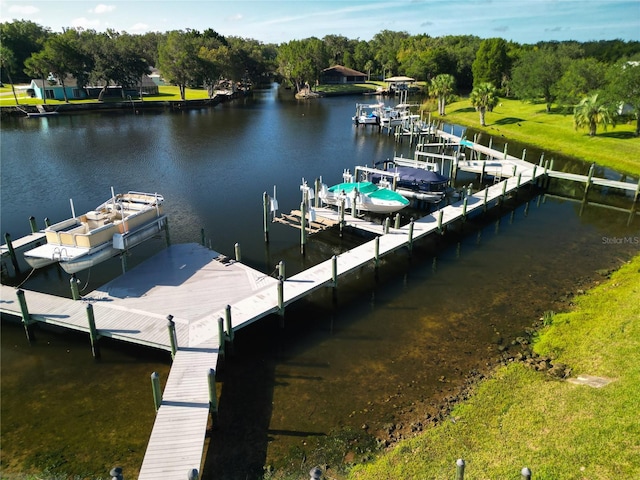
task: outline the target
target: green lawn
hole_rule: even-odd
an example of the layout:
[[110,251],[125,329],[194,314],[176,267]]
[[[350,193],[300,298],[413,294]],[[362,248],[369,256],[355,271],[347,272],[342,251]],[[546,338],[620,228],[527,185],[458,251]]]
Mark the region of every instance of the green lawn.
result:
[[480,127],[479,115],[471,105],[468,98],[446,106],[446,116],[441,118],[447,122],[458,123],[476,129],[482,130],[495,137],[503,137],[539,147],[546,152],[557,152],[635,175],[640,175],[640,138],[634,136],[635,121],[604,130],[600,126],[595,137],[590,137],[585,130],[574,130],[572,115],[559,112],[546,113],[544,104],[533,104],[511,99],[501,99],[499,104],[493,111],[486,114],[486,127]]
[[604,480],[640,478],[640,381],[640,255],[625,265],[605,283],[577,299],[575,311],[555,315],[551,326],[542,331],[534,348],[539,354],[548,355],[572,368],[572,377],[585,373],[610,379],[611,383],[599,389],[552,378],[519,362],[501,368],[489,379],[480,384],[471,399],[458,406],[444,422],[413,439],[402,442],[372,464],[355,467],[349,475],[350,480],[419,479],[454,479],[456,458],[466,460],[466,479],[517,479],[522,468],[529,467],[535,480]]

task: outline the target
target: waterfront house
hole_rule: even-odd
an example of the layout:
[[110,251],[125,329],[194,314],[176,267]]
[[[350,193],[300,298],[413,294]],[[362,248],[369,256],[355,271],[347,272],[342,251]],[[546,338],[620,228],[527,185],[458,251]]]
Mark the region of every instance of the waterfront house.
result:
[[321,82],[325,84],[338,84],[359,83],[363,83],[367,81],[367,74],[339,65],[337,65],[332,67],[324,69],[321,74]]
[[[34,97],[39,99],[56,100],[64,101],[65,97],[64,92],[66,90],[68,100],[75,100],[91,98],[97,98],[105,86],[99,83],[95,85],[87,86],[79,88],[75,77],[69,75],[65,78],[64,85],[64,90],[61,83],[55,78],[51,76],[47,80],[37,79],[32,79],[27,91]],[[121,86],[109,85],[104,96],[111,97],[126,98],[127,96],[138,97],[141,91],[143,95],[149,95],[158,94],[158,86],[148,75],[144,75],[141,79],[142,84],[139,83],[133,87],[124,89]]]

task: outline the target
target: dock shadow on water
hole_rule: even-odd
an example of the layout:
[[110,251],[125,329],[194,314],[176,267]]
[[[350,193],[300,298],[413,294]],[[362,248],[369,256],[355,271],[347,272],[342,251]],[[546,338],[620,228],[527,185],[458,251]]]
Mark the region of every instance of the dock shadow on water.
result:
[[638,244],[607,244],[602,235],[614,225],[615,235],[637,238],[639,226],[624,227],[625,213],[609,213],[605,223],[594,206],[582,219],[576,215],[576,204],[540,197],[514,203],[497,212],[456,225],[442,237],[434,236],[417,244],[410,256],[406,250],[384,258],[377,273],[371,265],[340,281],[336,297],[328,288],[287,310],[282,329],[280,319],[273,316],[238,333],[233,353],[225,360],[222,373],[223,389],[218,420],[206,457],[204,475],[224,479],[261,478],[302,478],[317,464],[338,477],[350,463],[366,461],[377,451],[446,419],[450,407],[465,397],[472,386],[498,364],[514,356],[545,311],[570,309],[572,297],[595,283],[638,251]]

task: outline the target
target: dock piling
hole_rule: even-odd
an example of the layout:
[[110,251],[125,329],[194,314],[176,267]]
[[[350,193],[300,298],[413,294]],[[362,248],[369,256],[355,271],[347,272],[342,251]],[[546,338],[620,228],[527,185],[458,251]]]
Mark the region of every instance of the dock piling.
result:
[[205,229],[203,228],[201,228],[201,245],[206,247],[205,233]]
[[380,237],[376,235],[374,245],[374,267],[376,271],[376,273],[379,265],[379,245]]
[[38,231],[36,220],[34,216],[30,216],[29,219],[31,233],[37,233]]
[[269,202],[269,196],[266,191],[263,194],[263,225],[264,237],[265,243],[269,243]]
[[35,340],[35,335],[33,329],[33,325],[31,321],[31,317],[29,313],[24,292],[22,289],[18,289],[16,292],[21,311],[22,321],[28,341],[31,342]]
[[151,374],[151,379],[153,396],[154,404],[156,412],[158,412],[162,402],[162,395],[161,391],[159,375],[156,371]]
[[222,317],[219,317],[217,321],[219,342],[218,340],[219,352],[220,354],[224,355],[225,345],[225,337],[224,326],[223,324],[224,322]]
[[20,270],[18,262],[15,251],[12,244],[11,237],[9,233],[5,233],[4,238],[5,236],[5,242],[7,246],[11,261],[13,265],[16,274],[17,274],[21,271]]
[[444,233],[442,222],[443,222],[443,211],[441,208],[438,213],[438,221],[437,228],[439,233]]
[[284,261],[280,261],[277,266],[278,270],[278,276],[284,279],[286,279],[285,268],[285,263]]
[[397,212],[395,218],[394,227],[395,229],[399,229],[400,228],[401,218],[400,214],[398,213]]
[[44,218],[44,223],[46,228],[50,227],[51,225],[50,219],[47,217]]
[[199,478],[199,472],[197,468],[191,468],[193,469],[189,469],[187,476],[187,480],[198,480]]
[[525,467],[521,470],[521,479],[524,480],[531,480],[531,472],[529,468]]
[[468,201],[468,197],[465,197],[463,203],[463,207],[462,218],[463,222],[466,221],[467,215]]
[[278,313],[280,316],[284,316],[284,279],[281,275],[278,278]]
[[305,251],[307,240],[306,223],[307,225],[306,212],[306,195],[301,204],[300,208],[301,212],[301,255],[305,256]]
[[209,405],[211,413],[216,413],[218,409],[217,404],[217,400],[216,381],[215,379],[216,373],[214,369],[210,368],[208,372],[209,399]]
[[388,217],[386,217],[384,223],[384,234],[388,234],[389,233],[390,225],[390,218]]
[[415,223],[413,218],[410,219],[408,238],[408,244],[409,252],[411,255],[413,247],[413,243],[414,223]]
[[235,258],[237,262],[241,262],[241,248],[239,243],[235,243],[234,247],[235,257]]
[[100,349],[98,341],[99,341],[100,337],[95,324],[95,319],[94,315],[93,306],[90,302],[86,306],[86,312],[88,321],[89,329],[89,333],[91,345],[92,353],[94,359],[101,359],[101,354]]
[[458,459],[456,462],[456,480],[464,480],[465,461],[462,459]]
[[75,300],[80,300],[80,291],[78,286],[80,282],[81,281],[77,278],[75,273],[71,273],[71,277],[69,280],[69,285],[71,288],[71,297]]
[[110,471],[109,475],[112,477],[111,480],[124,480],[123,473],[123,469],[120,467],[115,467],[110,470]]
[[337,256],[333,254],[332,259],[332,281],[334,289],[337,288],[337,281],[338,277],[337,270]]
[[177,351],[177,339],[175,327],[175,323],[172,315],[167,315],[167,325],[169,334],[171,351],[172,359],[174,359]]
[[227,331],[228,337],[230,342],[232,343],[234,339],[234,332],[232,326],[231,306],[230,305],[226,305],[225,310],[225,316]]
[[166,216],[164,220],[165,234],[165,238],[167,246],[169,246],[171,245],[169,229],[169,221],[167,217]]

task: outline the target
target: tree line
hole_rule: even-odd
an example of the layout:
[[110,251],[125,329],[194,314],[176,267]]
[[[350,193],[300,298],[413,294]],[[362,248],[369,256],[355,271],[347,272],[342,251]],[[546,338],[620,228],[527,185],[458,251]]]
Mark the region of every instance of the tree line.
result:
[[429,83],[431,95],[438,99],[438,109],[444,114],[444,106],[454,92],[469,94],[481,113],[491,109],[499,96],[544,102],[550,112],[552,104],[572,109],[589,97],[600,111],[604,107],[611,112],[624,102],[637,118],[640,110],[640,42],[622,40],[543,42],[523,45],[499,38],[484,39],[471,35],[432,37],[427,34],[411,35],[405,32],[384,30],[374,35],[370,41],[351,39],[341,35],[328,35],[320,39],[314,37],[277,44],[266,44],[252,39],[222,36],[213,30],[182,30],[134,35],[125,32],[70,29],[57,33],[30,21],[17,20],[0,24],[0,57],[3,81],[25,82],[33,78],[48,79],[50,75],[62,83],[68,75],[75,77],[79,89],[89,85],[117,85],[128,88],[138,84],[142,75],[152,67],[158,68],[167,82],[179,86],[183,99],[186,87],[208,88],[210,92],[221,79],[254,84],[273,80],[289,83],[297,87],[318,84],[323,69],[338,64],[365,73],[371,80],[401,74]]

